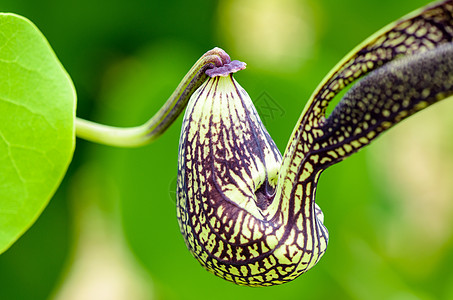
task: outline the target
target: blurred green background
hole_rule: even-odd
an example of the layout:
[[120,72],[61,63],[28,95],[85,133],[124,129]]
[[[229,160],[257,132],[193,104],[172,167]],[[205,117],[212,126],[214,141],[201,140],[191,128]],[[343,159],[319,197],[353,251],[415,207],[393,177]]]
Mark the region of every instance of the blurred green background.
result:
[[[117,149],[78,140],[74,160],[59,190],[35,225],[9,250],[0,257],[0,299],[54,299],[59,300],[116,299],[323,299],[453,299],[453,159],[452,118],[453,104],[451,100],[436,105],[397,126],[366,149],[326,171],[321,177],[316,202],[322,207],[331,238],[326,254],[316,267],[291,283],[269,288],[251,288],[236,286],[207,273],[188,252],[179,231],[175,209],[175,196],[178,142],[181,118],[155,143],[139,149]],[[18,13],[32,20],[45,35],[73,80],[78,93],[78,117],[118,126],[134,126],[143,123],[157,111],[195,61],[205,52],[215,46],[224,48],[232,58],[247,62],[248,68],[235,76],[254,101],[270,133],[282,151],[305,103],[321,79],[344,55],[365,38],[388,23],[429,2],[425,0],[343,0],[279,0],[155,1],[134,0],[62,1],[0,0],[0,11]]]

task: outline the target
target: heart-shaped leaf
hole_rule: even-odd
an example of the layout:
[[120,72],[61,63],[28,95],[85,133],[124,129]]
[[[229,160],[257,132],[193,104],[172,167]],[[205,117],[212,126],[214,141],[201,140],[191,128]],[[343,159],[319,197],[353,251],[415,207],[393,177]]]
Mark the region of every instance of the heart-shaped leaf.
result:
[[75,142],[74,125],[76,96],[72,82],[43,35],[28,19],[12,14],[0,14],[0,182],[0,253],[2,253],[30,227],[40,214],[58,187],[72,158]]

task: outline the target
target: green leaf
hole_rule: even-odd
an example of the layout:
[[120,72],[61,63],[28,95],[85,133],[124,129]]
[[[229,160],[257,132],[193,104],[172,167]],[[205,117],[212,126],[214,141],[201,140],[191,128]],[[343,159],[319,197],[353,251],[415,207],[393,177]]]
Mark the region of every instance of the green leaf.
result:
[[28,229],[38,217],[58,187],[72,158],[75,141],[74,125],[76,97],[72,81],[63,68],[43,35],[28,19],[12,14],[0,14],[0,182],[0,253],[2,253]]

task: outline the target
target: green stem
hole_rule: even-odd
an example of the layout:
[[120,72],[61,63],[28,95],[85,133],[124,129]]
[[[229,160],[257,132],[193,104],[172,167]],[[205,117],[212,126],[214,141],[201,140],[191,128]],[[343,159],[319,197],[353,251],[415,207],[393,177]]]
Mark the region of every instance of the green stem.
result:
[[113,127],[77,118],[75,124],[77,137],[90,141],[107,145],[121,147],[136,147],[144,145],[154,140],[164,133],[185,108],[190,97],[197,88],[207,79],[206,70],[211,68],[223,66],[231,62],[227,53],[223,50],[219,48],[214,48],[203,55],[194,65],[182,80],[176,89],[161,109],[147,122],[140,126],[128,128]]

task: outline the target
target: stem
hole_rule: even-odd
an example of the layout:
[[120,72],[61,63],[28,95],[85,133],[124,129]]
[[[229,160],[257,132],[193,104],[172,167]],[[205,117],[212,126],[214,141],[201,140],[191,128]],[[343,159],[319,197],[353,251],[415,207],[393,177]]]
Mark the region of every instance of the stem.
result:
[[146,144],[152,140],[147,137],[148,128],[145,124],[141,126],[126,128],[115,127],[104,125],[97,123],[78,118],[75,119],[76,133],[77,137],[90,141],[111,146],[126,147],[134,147]]
[[121,147],[137,147],[149,143],[157,138],[166,131],[185,108],[190,97],[197,88],[207,79],[206,70],[223,66],[231,62],[230,58],[224,50],[216,47],[203,55],[192,67],[182,80],[176,89],[163,106],[149,121],[140,126],[128,128],[113,127],[77,118],[75,122],[77,137],[90,141],[107,145]]

